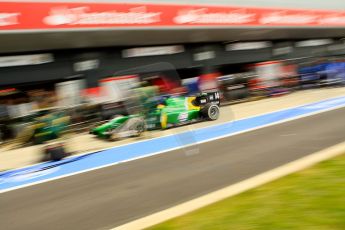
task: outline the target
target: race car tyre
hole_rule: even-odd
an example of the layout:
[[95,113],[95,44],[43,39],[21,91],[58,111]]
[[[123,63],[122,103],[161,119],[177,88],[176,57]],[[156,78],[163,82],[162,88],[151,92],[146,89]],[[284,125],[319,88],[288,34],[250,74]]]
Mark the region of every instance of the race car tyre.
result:
[[201,112],[203,116],[204,117],[208,120],[217,120],[219,117],[220,112],[219,107],[219,106],[212,104],[207,104],[206,106],[201,109]]

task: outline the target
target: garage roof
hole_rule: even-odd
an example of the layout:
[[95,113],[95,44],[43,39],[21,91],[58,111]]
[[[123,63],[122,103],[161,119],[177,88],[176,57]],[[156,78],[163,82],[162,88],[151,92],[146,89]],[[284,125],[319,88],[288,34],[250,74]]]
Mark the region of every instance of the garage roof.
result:
[[[0,28],[0,53],[5,53],[60,49],[114,46],[133,46],[183,43],[204,42],[242,40],[281,40],[332,37],[342,38],[345,33],[345,26],[310,26],[306,27],[300,26],[283,26],[279,25],[269,26],[248,26],[244,24],[235,26],[210,24],[199,26],[195,26],[191,24],[188,26],[157,26],[153,27],[141,26],[135,26],[129,27],[123,26],[84,28],[86,27],[61,27],[46,27],[49,29],[35,29],[27,30],[19,29],[8,30]],[[191,0],[187,2],[202,7],[200,4],[232,6],[236,6],[241,8],[242,6],[261,7],[277,7],[282,9],[297,8],[331,10],[335,9],[342,13],[341,23],[345,22],[345,0],[312,0],[313,4],[309,4],[312,1],[292,0],[219,0],[214,1],[208,0]],[[148,1],[144,0],[126,0],[126,3],[150,3],[178,5],[182,8],[185,3],[185,0],[152,0]],[[120,1],[114,0],[110,1],[80,0],[75,1],[67,0],[63,0],[63,2],[87,4],[90,3],[123,3],[124,1]],[[61,1],[53,0],[48,1],[39,1],[46,3],[60,3]],[[32,17],[29,11],[29,20],[23,21],[27,23],[23,28],[29,27],[28,22]],[[165,11],[169,13],[171,8],[165,7]],[[301,10],[298,15],[303,15],[305,11]],[[20,2],[33,2],[23,0]],[[227,12],[226,7],[223,12]],[[221,8],[217,11],[222,12]],[[46,10],[49,12],[49,6]],[[96,11],[103,12],[97,9]]]

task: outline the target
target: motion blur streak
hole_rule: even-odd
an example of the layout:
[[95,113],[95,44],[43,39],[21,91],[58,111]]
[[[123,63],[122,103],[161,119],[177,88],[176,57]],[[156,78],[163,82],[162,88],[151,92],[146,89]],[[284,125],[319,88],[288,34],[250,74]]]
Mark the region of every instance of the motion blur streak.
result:
[[186,214],[195,210],[244,192],[292,173],[302,170],[322,161],[344,154],[345,150],[345,142],[336,145],[304,157],[268,171],[221,189],[170,208],[133,221],[112,229],[113,230],[129,230],[144,229],[182,215]]
[[[182,144],[179,140],[188,136],[188,132],[177,134],[173,136],[169,136],[145,141],[107,150],[94,154],[90,154],[64,160],[60,162],[51,162],[27,168],[6,172],[0,174],[0,188],[3,192],[18,188],[48,181],[54,179],[56,179],[105,167],[119,163],[128,161],[169,151],[175,149],[183,148]],[[236,134],[245,131],[251,130],[272,124],[320,112],[327,110],[345,106],[345,97],[340,97],[298,107],[275,112],[241,120],[204,128],[193,131],[193,136],[196,143],[188,143],[191,145],[197,144]],[[45,174],[44,170],[52,170]],[[44,173],[38,175],[36,172]]]
[[[344,108],[335,110],[238,135],[200,144],[200,154],[187,157],[183,151],[177,150],[165,154],[117,165],[59,180],[0,194],[0,202],[2,206],[0,213],[0,222],[2,226],[8,226],[8,229],[44,229],[46,225],[51,229],[92,229],[109,228],[117,226],[197,197],[240,181],[341,142],[345,139]],[[61,221],[56,225],[57,215]],[[45,212],[41,210],[50,210]]]

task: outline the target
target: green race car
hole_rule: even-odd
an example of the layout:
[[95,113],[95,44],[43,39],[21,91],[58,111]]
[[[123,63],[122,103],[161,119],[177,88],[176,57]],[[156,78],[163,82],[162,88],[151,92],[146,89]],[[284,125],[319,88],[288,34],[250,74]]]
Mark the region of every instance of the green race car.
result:
[[91,129],[90,133],[96,135],[101,138],[112,140],[128,137],[131,137],[140,136],[142,132],[144,132],[146,128],[145,127],[145,123],[144,116],[138,114],[136,115],[130,115],[124,116],[120,115],[103,124],[92,129]]
[[92,129],[91,129],[90,133],[102,138],[113,140],[122,138],[139,136],[146,130],[163,129],[195,122],[203,120],[215,120],[219,118],[220,109],[219,108],[220,98],[218,92],[212,92],[210,93],[201,93],[201,95],[184,97],[182,96],[157,99],[157,98],[148,100],[144,105],[145,109],[145,112],[126,116],[116,116],[111,120]]
[[59,138],[67,128],[70,123],[70,117],[65,111],[54,109],[44,109],[33,112],[33,114],[27,117],[23,120],[13,125],[18,127],[17,134],[15,138],[15,142],[22,144],[31,143],[36,144],[40,144]]

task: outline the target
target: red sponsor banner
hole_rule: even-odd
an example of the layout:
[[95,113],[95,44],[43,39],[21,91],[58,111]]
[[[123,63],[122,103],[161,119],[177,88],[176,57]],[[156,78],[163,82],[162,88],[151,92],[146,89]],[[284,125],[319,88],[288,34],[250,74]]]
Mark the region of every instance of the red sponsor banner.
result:
[[270,8],[256,8],[242,7],[191,5],[147,4],[109,3],[87,3],[19,2],[0,2],[0,30],[36,30],[90,28],[145,27],[180,27],[203,26],[298,26],[305,27],[322,26],[345,27],[345,11],[302,10]]

